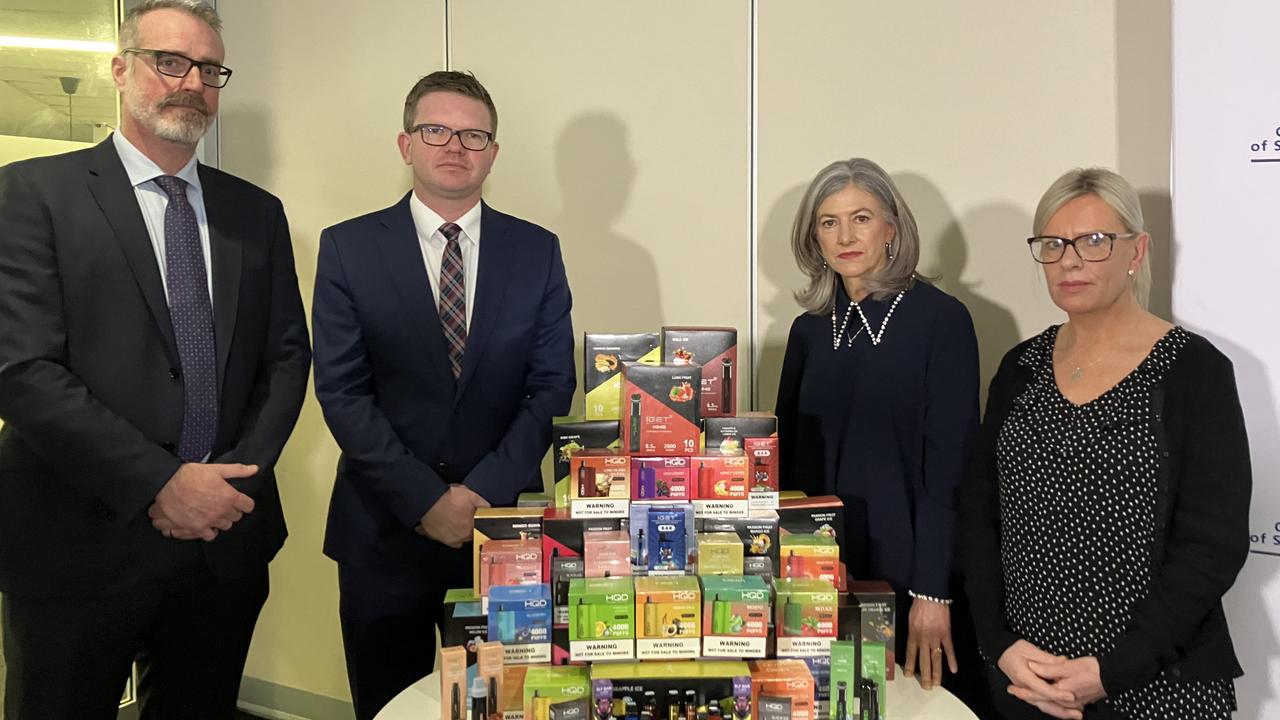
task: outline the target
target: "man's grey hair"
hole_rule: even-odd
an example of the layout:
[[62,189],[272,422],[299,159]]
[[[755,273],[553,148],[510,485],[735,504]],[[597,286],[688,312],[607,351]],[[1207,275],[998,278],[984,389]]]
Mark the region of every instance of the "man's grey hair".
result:
[[138,25],[142,17],[151,12],[164,9],[172,9],[185,12],[202,21],[221,37],[222,21],[216,10],[211,6],[200,0],[143,0],[145,1],[127,11],[122,20],[119,32],[119,50],[138,47],[139,37]]

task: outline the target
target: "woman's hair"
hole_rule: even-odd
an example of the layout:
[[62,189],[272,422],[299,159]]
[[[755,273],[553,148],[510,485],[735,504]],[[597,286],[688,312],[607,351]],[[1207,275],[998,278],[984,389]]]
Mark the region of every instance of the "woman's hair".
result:
[[889,221],[895,229],[891,256],[884,268],[868,279],[867,286],[873,298],[882,299],[907,288],[915,277],[919,254],[919,235],[915,219],[892,179],[879,165],[863,157],[834,162],[821,170],[809,185],[798,207],[791,233],[791,246],[798,268],[808,277],[808,286],[795,294],[796,300],[808,313],[821,314],[831,311],[841,277],[826,265],[816,234],[816,216],[819,206],[830,196],[852,185],[872,195],[883,208]]
[[[1145,222],[1138,195],[1131,185],[1120,175],[1106,168],[1073,168],[1056,180],[1046,191],[1040,200],[1033,221],[1033,235],[1042,235],[1047,224],[1054,214],[1070,201],[1086,195],[1095,195],[1114,210],[1128,233],[1145,233]],[[1130,287],[1140,307],[1147,308],[1151,282],[1150,260],[1151,246],[1149,241],[1147,251]]]

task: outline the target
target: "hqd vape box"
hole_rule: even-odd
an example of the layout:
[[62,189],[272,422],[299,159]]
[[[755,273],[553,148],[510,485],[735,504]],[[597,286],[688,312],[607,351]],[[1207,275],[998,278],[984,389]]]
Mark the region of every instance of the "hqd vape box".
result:
[[[544,508],[480,508],[475,512],[473,536],[473,591],[487,603],[488,586],[495,585],[534,584],[543,582],[541,550],[542,517]],[[487,546],[487,555],[482,556]]]
[[697,392],[701,379],[702,369],[696,365],[648,365],[640,363],[624,363],[620,397],[622,450],[632,455],[689,455],[696,452],[699,444],[701,415]]
[[815,692],[814,682],[809,667],[800,659],[774,659],[770,660],[754,660],[750,662],[752,694],[751,707],[757,711],[756,717],[787,718],[794,720],[816,720],[814,704]]
[[688,456],[670,456],[644,457],[632,456],[631,463],[632,499],[641,501],[678,502],[687,501],[693,499],[692,464]]
[[550,590],[547,584],[519,586],[496,586],[491,588],[488,612],[488,640],[502,642],[504,650],[504,663],[509,664],[537,664],[551,662],[552,603]]
[[801,657],[828,654],[831,641],[837,634],[837,594],[830,584],[824,581],[806,578],[777,578],[775,582],[776,601],[775,606],[775,628],[777,636],[777,656],[782,657]]
[[713,532],[709,533],[697,533],[697,574],[701,576],[726,575],[742,575],[744,563],[744,548],[737,534],[726,532]]
[[589,711],[590,693],[590,671],[588,667],[575,666],[571,667],[530,667],[525,676],[523,688],[523,717],[533,720],[550,720],[554,713],[556,717],[563,717],[567,708],[575,703],[584,710],[579,720],[591,720],[590,715],[585,713]]
[[835,587],[840,584],[840,576],[839,549],[834,539],[826,535],[788,535],[781,537],[781,554],[780,563],[782,576],[792,578],[810,578],[823,580]]
[[700,586],[697,578],[690,576],[657,576],[653,577],[636,577],[635,582],[637,633],[636,646],[636,658],[641,659],[695,659],[699,656],[701,624]]
[[771,606],[771,592],[764,580],[757,576],[708,576],[702,578],[703,594],[703,655],[710,657],[762,658],[766,656]]
[[554,479],[554,502],[556,507],[568,507],[569,503],[571,476],[570,460],[575,453],[581,450],[615,448],[619,446],[619,426],[617,420],[602,420],[590,421],[578,416],[554,417],[552,428],[552,463]]
[[634,659],[635,650],[635,608],[633,579],[629,577],[614,578],[587,578],[570,580],[569,611],[570,655],[573,661],[619,660]]
[[774,577],[778,575],[779,547],[778,514],[772,510],[754,510],[747,517],[731,518],[701,518],[697,520],[697,528],[699,532],[732,532],[737,534],[744,547],[743,574],[760,576],[767,582],[771,582]]
[[597,450],[581,450],[571,458],[570,506],[572,515],[576,517],[625,517],[630,495],[630,459],[618,451],[609,449]]
[[677,327],[664,327],[662,331],[662,360],[664,364],[687,365],[700,365],[703,370],[700,379],[700,413],[706,417],[732,415],[736,413],[737,379],[738,375],[737,330],[733,328]]
[[660,361],[660,339],[658,333],[636,333],[624,334],[602,333],[584,333],[583,387],[585,395],[585,415],[587,420],[618,420],[620,416],[619,402],[622,364],[626,362],[639,362],[657,365]]

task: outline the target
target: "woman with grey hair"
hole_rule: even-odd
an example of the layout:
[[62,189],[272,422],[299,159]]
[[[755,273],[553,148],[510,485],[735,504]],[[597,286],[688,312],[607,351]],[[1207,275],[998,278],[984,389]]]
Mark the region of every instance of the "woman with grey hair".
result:
[[885,578],[899,595],[899,626],[886,649],[897,654],[909,675],[918,665],[925,688],[939,684],[944,663],[955,673],[958,667],[952,636],[952,552],[955,521],[954,495],[964,471],[970,440],[977,427],[979,374],[976,336],[967,308],[916,273],[920,241],[914,217],[888,173],[870,160],[856,158],[827,165],[811,182],[796,214],[791,240],[794,255],[809,284],[795,296],[806,312],[793,321],[784,359],[777,402],[782,487],[819,495],[832,493],[844,499],[846,560],[855,578]]
[[1151,243],[1136,193],[1124,179],[1107,169],[1072,169],[1056,181],[1040,200],[1029,244],[1033,260],[1042,266],[1051,297],[1068,318],[1008,352],[992,382],[985,417],[962,500],[962,546],[967,586],[982,654],[994,665],[989,671],[996,703],[1007,718],[1228,718],[1236,706],[1232,679],[1243,673],[1234,653],[1221,601],[1246,559],[1251,478],[1248,445],[1231,362],[1207,340],[1150,313],[1144,308]]

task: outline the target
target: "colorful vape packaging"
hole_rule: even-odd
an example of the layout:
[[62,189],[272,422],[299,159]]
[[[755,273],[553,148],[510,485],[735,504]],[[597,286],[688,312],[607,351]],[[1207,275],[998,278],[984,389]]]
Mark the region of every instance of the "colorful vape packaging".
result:
[[467,673],[467,650],[460,646],[442,646],[440,651],[441,657],[441,666],[440,670],[441,688],[440,699],[441,717],[450,720],[466,720],[466,703],[468,686]]
[[830,657],[830,706],[828,716],[829,720],[850,720],[861,715],[858,691],[862,678],[859,641],[839,640],[831,642]]
[[502,692],[499,696],[498,709],[502,720],[524,720],[523,703],[523,688],[529,665],[516,665],[506,664],[503,670],[503,680],[500,686]]
[[657,333],[610,334],[605,333],[584,333],[583,389],[585,394],[586,419],[591,420],[618,420],[620,416],[619,400],[622,368],[624,362],[637,362],[658,365],[661,358],[659,337]]
[[552,466],[554,481],[555,507],[568,507],[571,481],[571,458],[576,452],[586,449],[606,449],[619,447],[619,425],[616,420],[600,421],[590,421],[580,417],[558,417],[553,419],[552,432]]
[[707,576],[702,578],[703,596],[703,655],[709,657],[762,658],[766,656],[771,606],[770,601],[771,591],[763,579],[757,576]]
[[777,656],[782,657],[802,657],[828,654],[831,639],[837,634],[837,592],[825,581],[806,578],[777,578],[775,582],[775,629],[777,637]]
[[750,671],[746,663],[726,661],[678,661],[670,662],[649,661],[641,663],[603,663],[592,666],[592,694],[597,718],[654,718],[658,720],[670,718],[721,718],[725,720],[744,720],[751,716],[752,704]]
[[772,510],[754,510],[747,517],[729,518],[716,518],[706,517],[697,519],[697,528],[699,532],[732,532],[737,534],[744,547],[744,559],[743,574],[760,576],[768,583],[779,574],[779,545],[778,514]]
[[568,620],[568,597],[569,583],[572,578],[585,578],[585,562],[583,558],[567,557],[557,557],[552,559],[549,577],[552,597],[552,616],[553,626],[567,626]]
[[570,581],[569,610],[570,656],[575,661],[633,659],[635,650],[635,610],[633,581],[631,577],[574,579]]
[[789,697],[778,696],[760,695],[758,700],[756,720],[792,720],[791,700]]
[[697,534],[697,574],[701,576],[726,575],[743,575],[744,548],[738,534],[726,532],[712,532]]
[[600,578],[626,576],[632,575],[630,536],[626,530],[595,532],[584,538],[585,547],[584,554],[584,575],[588,578]]
[[657,457],[631,457],[631,499],[641,501],[682,502],[693,499],[692,465],[688,457],[680,456],[661,456]]
[[544,571],[544,577],[550,577],[554,558],[581,558],[584,551],[584,537],[591,533],[624,529],[624,518],[574,518],[568,509],[557,509],[544,511],[543,520],[542,540]]
[[779,477],[778,438],[774,436],[761,438],[745,438],[744,443],[744,453],[748,459],[750,470],[748,483],[750,492],[777,492],[779,488]]
[[493,587],[513,585],[535,585],[542,582],[542,553],[540,539],[527,539],[525,540],[491,540],[478,547],[478,562],[475,569],[477,586],[476,591],[482,597],[487,597]]
[[[861,613],[861,640],[865,649],[869,644],[877,644],[883,647],[885,656],[884,671],[890,680],[894,679],[895,648],[896,596],[886,581],[853,581],[848,583],[848,593],[855,599]],[[880,693],[883,698],[885,688],[881,683]]]
[[705,417],[703,421],[704,439],[704,447],[708,450],[719,450],[725,452],[736,452],[745,450],[745,438],[765,438],[777,436],[777,418],[772,413],[762,412],[746,412],[733,416]]
[[844,543],[845,519],[843,502],[837,496],[822,496],[793,498],[782,496],[779,501],[780,535],[825,535],[834,539],[840,549],[840,556],[843,561],[846,557],[848,551]]
[[823,580],[835,587],[839,586],[842,579],[840,575],[839,549],[834,539],[825,535],[787,535],[780,538],[781,547],[780,558],[782,577],[795,578],[811,578]]
[[629,510],[629,523],[631,542],[631,559],[637,573],[660,574],[683,574],[690,565],[692,551],[696,548],[694,528],[694,513],[692,505],[688,503],[658,504],[632,503]]
[[636,613],[636,658],[641,659],[696,659],[700,653],[701,616],[700,589],[697,578],[690,576],[657,576],[635,578]]
[[476,645],[487,640],[488,630],[488,621],[480,599],[471,588],[446,590],[444,601],[444,621],[441,627],[441,647],[462,647],[466,654],[465,665],[467,677],[462,690],[462,698],[465,712],[466,697],[472,680],[476,673]]
[[663,364],[688,365],[697,364],[703,368],[700,387],[701,414],[706,417],[735,415],[737,405],[737,330],[732,328],[664,327],[662,331],[662,360]]
[[830,697],[830,681],[831,659],[829,653],[801,658],[809,668],[814,681],[814,690],[815,694],[814,701],[815,717],[826,718],[828,711],[828,701]]
[[861,686],[863,691],[861,697],[863,708],[870,712],[867,716],[882,719],[887,717],[887,681],[893,679],[891,659],[892,642],[887,645],[874,642],[864,642],[862,649],[862,662],[861,667],[863,678]]
[[509,665],[547,663],[551,660],[552,599],[549,584],[518,586],[494,586],[490,591],[488,613],[488,640],[502,642],[505,652],[505,663]]
[[[530,720],[550,720],[552,708],[558,705],[563,708],[574,702],[580,703],[585,711],[590,699],[590,670],[585,666],[562,667],[529,667],[524,679],[523,692],[523,707],[524,717]],[[581,715],[581,720],[589,720],[590,715]]]
[[765,699],[773,701],[775,705],[767,710],[771,717],[777,717],[783,700],[789,707],[789,717],[795,720],[815,720],[814,698],[815,694],[813,678],[807,665],[802,660],[786,659],[754,660],[750,662],[752,694],[752,707],[764,709],[762,705]]
[[587,449],[576,452],[570,460],[571,476],[573,481],[570,487],[570,501],[580,499],[613,498],[630,499],[630,462],[628,457],[616,450],[608,449]]
[[718,451],[710,451],[690,458],[695,490],[695,498],[702,500],[746,500],[748,496],[749,463],[747,457],[741,453],[722,453]]
[[477,644],[477,676],[473,682],[474,687],[481,680],[487,690],[485,718],[491,720],[496,716],[501,718],[500,700],[503,696],[504,682],[504,656],[505,652],[502,643],[494,641]]
[[690,455],[698,450],[700,437],[700,407],[697,390],[701,383],[702,369],[695,365],[648,365],[640,363],[624,363],[620,397],[621,419],[621,448],[632,455]]

